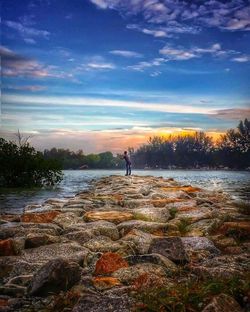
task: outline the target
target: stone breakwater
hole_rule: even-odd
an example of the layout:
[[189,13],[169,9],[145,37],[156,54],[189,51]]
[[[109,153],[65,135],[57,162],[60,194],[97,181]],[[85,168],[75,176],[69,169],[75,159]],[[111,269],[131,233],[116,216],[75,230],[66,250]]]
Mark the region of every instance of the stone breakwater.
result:
[[[249,277],[250,221],[249,215],[237,206],[228,195],[221,192],[213,192],[195,187],[179,184],[172,179],[135,176],[128,177],[110,176],[93,182],[90,189],[79,193],[74,197],[66,199],[48,199],[44,204],[27,206],[23,215],[0,215],[0,246],[0,311],[77,311],[201,311],[205,312],[226,311],[246,311],[249,307],[249,291],[247,281]],[[231,287],[232,280],[236,281],[235,288]]]

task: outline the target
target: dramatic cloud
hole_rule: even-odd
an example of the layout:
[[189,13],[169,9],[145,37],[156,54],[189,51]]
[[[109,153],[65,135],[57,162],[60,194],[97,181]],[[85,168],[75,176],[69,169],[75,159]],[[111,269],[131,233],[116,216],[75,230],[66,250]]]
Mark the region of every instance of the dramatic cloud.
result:
[[182,1],[168,0],[130,0],[126,1],[120,0],[89,0],[101,9],[109,9],[116,10],[123,16],[129,17],[132,16],[143,16],[145,23],[150,24],[164,24],[171,27],[171,25],[174,21],[175,26],[181,29],[183,25],[187,26],[191,21],[198,26],[202,25],[208,27],[216,27],[222,29],[231,31],[246,30],[250,30],[250,10],[249,1],[243,0],[221,1],[223,0],[208,0],[200,2],[195,2],[186,0]]
[[108,53],[110,53],[114,55],[116,55],[129,58],[139,58],[143,56],[142,54],[134,51],[124,50],[113,50]]

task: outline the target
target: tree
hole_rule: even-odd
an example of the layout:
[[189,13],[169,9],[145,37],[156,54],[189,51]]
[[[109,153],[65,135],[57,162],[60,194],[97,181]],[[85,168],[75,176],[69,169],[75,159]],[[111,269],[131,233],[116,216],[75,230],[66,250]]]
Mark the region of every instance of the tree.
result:
[[61,181],[62,177],[61,166],[59,162],[55,160],[46,160],[41,152],[37,152],[27,141],[19,141],[18,146],[16,143],[0,138],[0,185],[7,187],[39,186],[46,185],[53,185]]

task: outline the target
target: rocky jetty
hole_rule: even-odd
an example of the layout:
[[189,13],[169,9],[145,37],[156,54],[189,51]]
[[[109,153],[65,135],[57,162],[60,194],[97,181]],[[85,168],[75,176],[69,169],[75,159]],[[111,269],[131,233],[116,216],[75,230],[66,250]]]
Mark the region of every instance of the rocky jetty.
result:
[[212,312],[245,311],[249,310],[250,228],[250,217],[248,208],[232,200],[229,195],[222,192],[210,191],[187,185],[181,185],[172,179],[166,179],[149,176],[133,176],[129,177],[111,176],[94,181],[89,189],[79,193],[74,197],[66,199],[51,198],[41,205],[31,205],[26,207],[23,215],[0,215],[0,311],[18,311],[23,312],[48,311],[71,311],[75,312],[88,311],[102,312],[109,311],[195,311]]

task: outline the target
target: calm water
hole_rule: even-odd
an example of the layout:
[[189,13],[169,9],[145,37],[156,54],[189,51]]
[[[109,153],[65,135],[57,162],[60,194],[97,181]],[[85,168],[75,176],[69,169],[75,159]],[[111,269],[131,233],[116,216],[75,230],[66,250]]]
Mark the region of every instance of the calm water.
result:
[[[92,179],[98,178],[112,174],[124,174],[124,172],[119,170],[110,171],[108,170],[69,170],[64,172],[64,179],[57,187],[51,188],[26,190],[28,189],[17,190],[13,189],[8,191],[4,190],[0,190],[0,213],[21,213],[27,204],[40,203],[49,198],[58,197],[62,198],[72,196],[79,191],[87,188]],[[228,193],[236,199],[241,199],[246,201],[250,201],[250,172],[236,171],[209,171],[187,170],[161,170],[157,171],[143,170],[137,170],[132,173],[139,175],[146,175],[161,176],[165,178],[173,177],[173,178],[182,183],[195,185],[212,190],[222,190]]]

